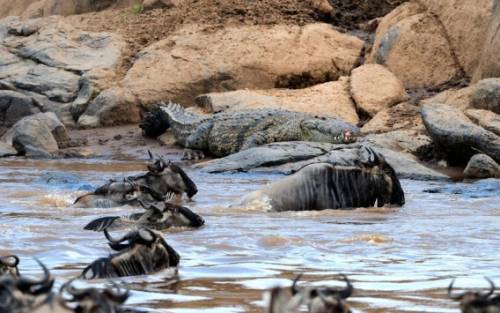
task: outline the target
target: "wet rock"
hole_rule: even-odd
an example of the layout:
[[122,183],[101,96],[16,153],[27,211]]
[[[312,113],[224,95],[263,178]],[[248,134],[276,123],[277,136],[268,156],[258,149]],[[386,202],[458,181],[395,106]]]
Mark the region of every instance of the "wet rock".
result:
[[389,108],[385,109],[379,112],[368,122],[361,127],[361,132],[365,134],[370,133],[379,133],[392,131],[401,129],[420,128],[424,126],[420,115],[420,107],[404,102]]
[[476,85],[473,93],[471,99],[471,108],[489,110],[495,113],[500,114],[500,79],[496,78],[492,78],[479,81]]
[[20,93],[14,91],[0,90],[0,127],[10,127],[23,117],[41,112],[41,109],[39,105],[33,98]]
[[4,142],[12,146],[17,150],[18,154],[25,155],[31,157],[49,157],[59,149],[58,142],[62,142],[70,140],[63,124],[59,121],[54,113],[51,112],[47,113],[39,113],[28,116],[20,120],[6,132],[2,138]]
[[384,66],[377,64],[367,64],[357,68],[352,71],[350,83],[350,89],[354,100],[358,108],[372,117],[382,110],[389,108],[399,103],[407,100],[408,96],[401,81]]
[[276,87],[291,88],[304,87],[333,80],[349,73],[358,61],[363,47],[363,41],[353,36],[340,33],[329,24],[309,24],[303,27],[286,25],[262,26],[230,26],[214,31],[203,31],[194,26],[185,26],[166,39],[157,42],[140,52],[138,59],[123,80],[123,87],[141,99],[143,105],[150,105],[166,99],[185,105],[192,104],[196,95],[210,92],[243,89],[268,89]]
[[337,81],[324,83],[307,88],[294,90],[290,89],[250,90],[241,90],[218,93],[211,93],[199,96],[196,98],[195,102],[209,112],[230,111],[238,111],[244,109],[266,108],[281,109],[292,111],[309,113],[314,115],[338,118],[356,125],[359,121],[354,103],[352,102],[349,90],[349,83],[347,77],[342,77]]
[[472,155],[480,151],[490,156],[498,162],[500,159],[500,137],[471,122],[463,112],[456,108],[443,104],[435,103],[433,104],[426,104],[422,109],[422,117],[427,130],[434,142],[447,152],[452,163],[465,164]]
[[140,111],[137,98],[125,90],[117,87],[113,87],[100,93],[89,105],[84,114],[79,117],[77,125],[81,127],[114,126],[112,125],[131,123],[136,123],[140,122]]
[[[295,172],[309,164],[324,162],[340,165],[346,165],[353,164],[357,156],[356,150],[360,144],[348,145],[340,145],[320,144],[308,142],[281,142],[266,145],[241,151],[223,158],[203,163],[197,166],[205,171],[213,173],[220,172],[229,172],[242,171],[290,174]],[[391,166],[393,166],[400,178],[440,180],[448,179],[448,177],[424,166],[417,162],[416,158],[409,154],[369,145],[374,149],[384,155]]]
[[486,40],[487,32],[492,16],[492,9],[494,0],[442,0],[438,1],[432,0],[419,0],[419,3],[423,5],[429,14],[435,16],[441,24],[449,40],[450,46],[460,66],[464,71],[467,76],[471,77],[474,73],[478,65],[482,49],[481,48]]
[[474,76],[474,81],[476,81],[484,78],[495,77],[500,77],[500,56],[497,51],[500,51],[500,32],[498,31],[500,28],[500,4],[496,0],[493,7],[488,29],[486,33],[486,38],[482,47],[479,61],[479,65]]
[[485,129],[494,133],[500,137],[500,115],[494,113],[490,111],[484,110],[478,110],[470,109],[465,111],[466,116],[470,118],[472,121]]
[[378,26],[372,51],[367,62],[381,64],[387,67],[402,81],[406,88],[419,88],[436,86],[447,82],[460,75],[460,67],[453,55],[452,48],[449,44],[446,33],[444,32],[440,23],[434,16],[426,12],[425,8],[414,2],[408,2],[400,6],[384,17]]
[[484,154],[476,154],[471,158],[464,171],[464,177],[469,178],[500,178],[500,166],[490,157]]
[[0,141],[0,157],[14,156],[18,154],[17,150],[9,144],[2,141]]
[[431,188],[423,190],[423,192],[430,193],[449,193],[459,195],[463,197],[472,198],[492,198],[490,197],[499,198],[498,190],[500,190],[500,179],[485,179],[470,183],[458,183],[439,187]]

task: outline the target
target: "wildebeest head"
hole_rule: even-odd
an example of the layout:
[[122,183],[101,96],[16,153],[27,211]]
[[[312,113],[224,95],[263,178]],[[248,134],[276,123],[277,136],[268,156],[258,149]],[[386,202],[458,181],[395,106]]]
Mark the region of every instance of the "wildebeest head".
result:
[[359,165],[360,165],[371,169],[375,175],[379,171],[385,175],[384,179],[387,184],[387,192],[381,197],[381,201],[379,201],[379,205],[388,204],[395,204],[400,206],[404,205],[405,201],[404,192],[394,169],[385,159],[382,155],[378,153],[371,148],[366,146],[361,146],[359,154]]
[[141,227],[127,233],[119,239],[113,238],[105,228],[104,232],[110,248],[118,252],[105,258],[101,258],[95,261],[85,268],[81,276],[86,279],[140,275],[146,274],[170,267],[174,267],[178,265],[180,257],[176,251],[170,246],[166,242],[160,232],[152,230],[146,227]]
[[205,222],[203,218],[186,207],[167,202],[163,202],[163,209],[161,209],[157,206],[153,204],[146,204],[140,200],[141,205],[148,211],[147,220],[148,225],[154,226],[154,228],[165,228],[161,226],[163,225],[166,227],[172,226],[185,227],[201,227]]
[[[147,166],[149,173],[155,176],[161,176],[169,189],[181,194],[185,191],[189,198],[193,197],[198,191],[196,185],[182,169],[178,166],[169,161],[170,162],[165,161],[162,157],[155,158],[152,153],[148,151],[150,158],[150,164]],[[154,189],[161,189],[154,186],[148,186]]]
[[28,312],[45,303],[49,296],[52,296],[51,291],[54,281],[50,274],[49,270],[40,261],[36,260],[38,264],[43,268],[44,276],[40,279],[36,279],[20,276],[16,277],[8,275],[4,275],[0,277],[0,312],[9,312],[24,311]]
[[453,279],[448,288],[448,296],[452,299],[460,302],[460,308],[463,313],[481,313],[500,312],[500,297],[491,297],[495,290],[495,285],[490,279],[486,277],[486,279],[490,285],[490,289],[487,293],[483,293],[478,291],[467,291],[460,294],[452,294],[454,280]]
[[0,256],[0,276],[6,274],[11,275],[16,277],[19,276],[18,263],[19,265],[19,259],[17,256],[13,255],[10,255],[6,256]]
[[[72,285],[73,281],[72,279],[61,286],[59,293],[59,297],[61,305],[71,312],[86,313],[111,313],[120,312],[120,306],[125,303],[129,296],[129,290],[122,290],[116,283],[111,282],[113,287],[102,290],[94,288],[77,289]],[[64,292],[68,294],[71,298],[64,298],[63,295]]]
[[290,289],[291,295],[283,288],[273,288],[271,291],[271,298],[267,313],[285,313],[294,312],[303,304],[307,304],[309,313],[350,313],[351,311],[345,301],[353,293],[353,287],[352,285],[345,275],[341,275],[347,285],[344,289],[337,289],[326,287],[321,287],[315,288],[311,287],[299,288],[297,284],[301,276],[300,274],[294,281]]

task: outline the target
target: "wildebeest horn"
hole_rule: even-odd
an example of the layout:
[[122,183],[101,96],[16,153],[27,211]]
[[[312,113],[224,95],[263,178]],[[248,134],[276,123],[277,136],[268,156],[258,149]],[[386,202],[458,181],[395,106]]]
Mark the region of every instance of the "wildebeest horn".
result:
[[465,293],[463,293],[459,295],[452,295],[452,290],[455,279],[453,279],[448,287],[448,297],[454,300],[460,300],[464,297]]
[[153,161],[154,157],[150,150],[148,150],[148,154],[151,161],[152,159]]
[[343,278],[347,285],[343,290],[339,291],[339,296],[343,299],[345,299],[351,296],[353,291],[353,287],[346,275],[342,274],[339,275]]
[[482,298],[486,298],[485,299],[491,296],[494,292],[496,288],[495,287],[494,283],[487,277],[484,278],[489,282],[490,286],[490,289],[488,293],[484,295],[482,294],[480,294],[481,299]]
[[65,291],[72,296],[72,299],[68,300],[70,302],[80,299],[86,294],[86,291],[81,291],[74,288],[72,284],[75,279],[76,278],[72,278],[62,285],[59,290],[59,295],[60,295]]
[[19,259],[16,255],[7,255],[9,256],[4,256],[0,257],[0,263],[2,264],[10,267],[14,267],[18,266],[20,260]]
[[126,234],[119,239],[116,239],[111,236],[107,230],[106,228],[104,231],[104,234],[108,241],[113,244],[119,244],[124,241],[129,239],[131,234],[129,233]]
[[299,274],[298,274],[296,278],[294,280],[291,287],[292,293],[292,295],[294,295],[298,293],[299,292],[296,285],[297,285],[298,281],[299,281],[303,274],[301,273]]
[[51,290],[52,286],[53,286],[54,280],[50,278],[50,273],[46,266],[37,259],[35,259],[38,264],[42,267],[44,274],[43,278],[38,281],[30,278],[22,277],[17,281],[17,287],[21,292],[26,293],[26,292],[35,295],[46,293]]
[[138,234],[141,238],[147,242],[153,242],[156,238],[156,236],[150,229],[146,228],[142,228],[138,230]]

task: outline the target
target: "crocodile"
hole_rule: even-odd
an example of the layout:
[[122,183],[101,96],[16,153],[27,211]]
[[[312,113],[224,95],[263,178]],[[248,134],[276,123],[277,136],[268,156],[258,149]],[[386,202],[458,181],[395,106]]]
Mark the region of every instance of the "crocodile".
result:
[[183,158],[188,160],[204,158],[206,153],[216,157],[222,157],[249,148],[273,142],[294,141],[305,141],[324,142],[336,144],[350,143],[355,141],[360,132],[356,126],[336,118],[320,117],[305,113],[274,109],[246,109],[235,112],[222,112],[211,115],[201,115],[186,111],[181,105],[173,103],[160,103],[149,113],[145,117],[140,126],[146,135],[155,137],[167,129],[171,129],[177,143],[186,148]]

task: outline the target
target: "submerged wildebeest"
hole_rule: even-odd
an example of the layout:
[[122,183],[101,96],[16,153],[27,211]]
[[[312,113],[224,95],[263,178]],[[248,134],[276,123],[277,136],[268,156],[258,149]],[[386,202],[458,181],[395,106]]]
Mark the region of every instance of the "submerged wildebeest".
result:
[[493,296],[495,290],[495,286],[493,282],[488,278],[486,278],[490,285],[490,290],[486,293],[482,293],[478,291],[467,291],[461,294],[452,295],[452,291],[454,280],[449,284],[448,290],[448,295],[451,299],[455,300],[460,301],[460,308],[462,313],[500,313],[500,295]]
[[13,255],[9,255],[7,256],[0,256],[0,276],[3,275],[10,275],[15,277],[19,276],[19,272],[18,267],[19,263],[19,259],[17,256]]
[[190,227],[197,228],[203,226],[205,222],[203,218],[186,207],[167,202],[146,204],[142,201],[138,201],[146,211],[141,213],[135,213],[125,217],[115,216],[104,217],[93,220],[83,228],[86,230],[102,231],[106,229],[110,230],[119,229],[132,226],[144,226],[158,230],[165,230],[172,227]]
[[286,288],[276,287],[270,290],[270,300],[266,312],[269,313],[289,313],[298,312],[302,305],[306,305],[309,313],[350,313],[351,311],[345,301],[353,293],[353,286],[345,275],[341,275],[347,286],[343,289],[336,289],[328,287],[312,287],[298,288],[297,283],[301,276],[300,274],[294,281],[291,288]]
[[109,247],[118,252],[107,257],[99,258],[86,267],[81,275],[82,278],[87,279],[130,276],[147,274],[171,267],[175,267],[179,264],[180,258],[179,254],[165,241],[161,233],[145,227],[141,227],[129,232],[119,239],[113,239],[105,228],[104,233],[109,242]]
[[150,163],[147,167],[148,171],[144,174],[128,177],[120,181],[116,181],[112,180],[106,184],[97,188],[94,192],[89,193],[79,197],[74,201],[74,206],[79,207],[111,207],[124,205],[128,204],[133,205],[138,205],[137,199],[148,202],[180,199],[184,193],[191,199],[198,191],[196,185],[180,167],[170,162],[165,161],[162,157],[155,158],[148,150],[150,158]]
[[370,148],[363,146],[359,149],[357,161],[351,165],[333,165],[329,163],[317,163],[305,166],[298,172],[248,195],[243,200],[243,204],[247,205],[255,202],[273,211],[295,211],[333,209],[345,209],[361,207],[380,207],[386,205],[395,205],[402,206],[405,202],[404,193],[393,168],[385,161],[384,157]]
[[46,267],[41,262],[37,260],[38,264],[43,268],[44,276],[40,279],[33,279],[21,275],[15,276],[8,274],[0,276],[0,312],[9,312],[16,313],[33,312],[38,308],[51,301],[52,294],[51,291],[54,281]]

